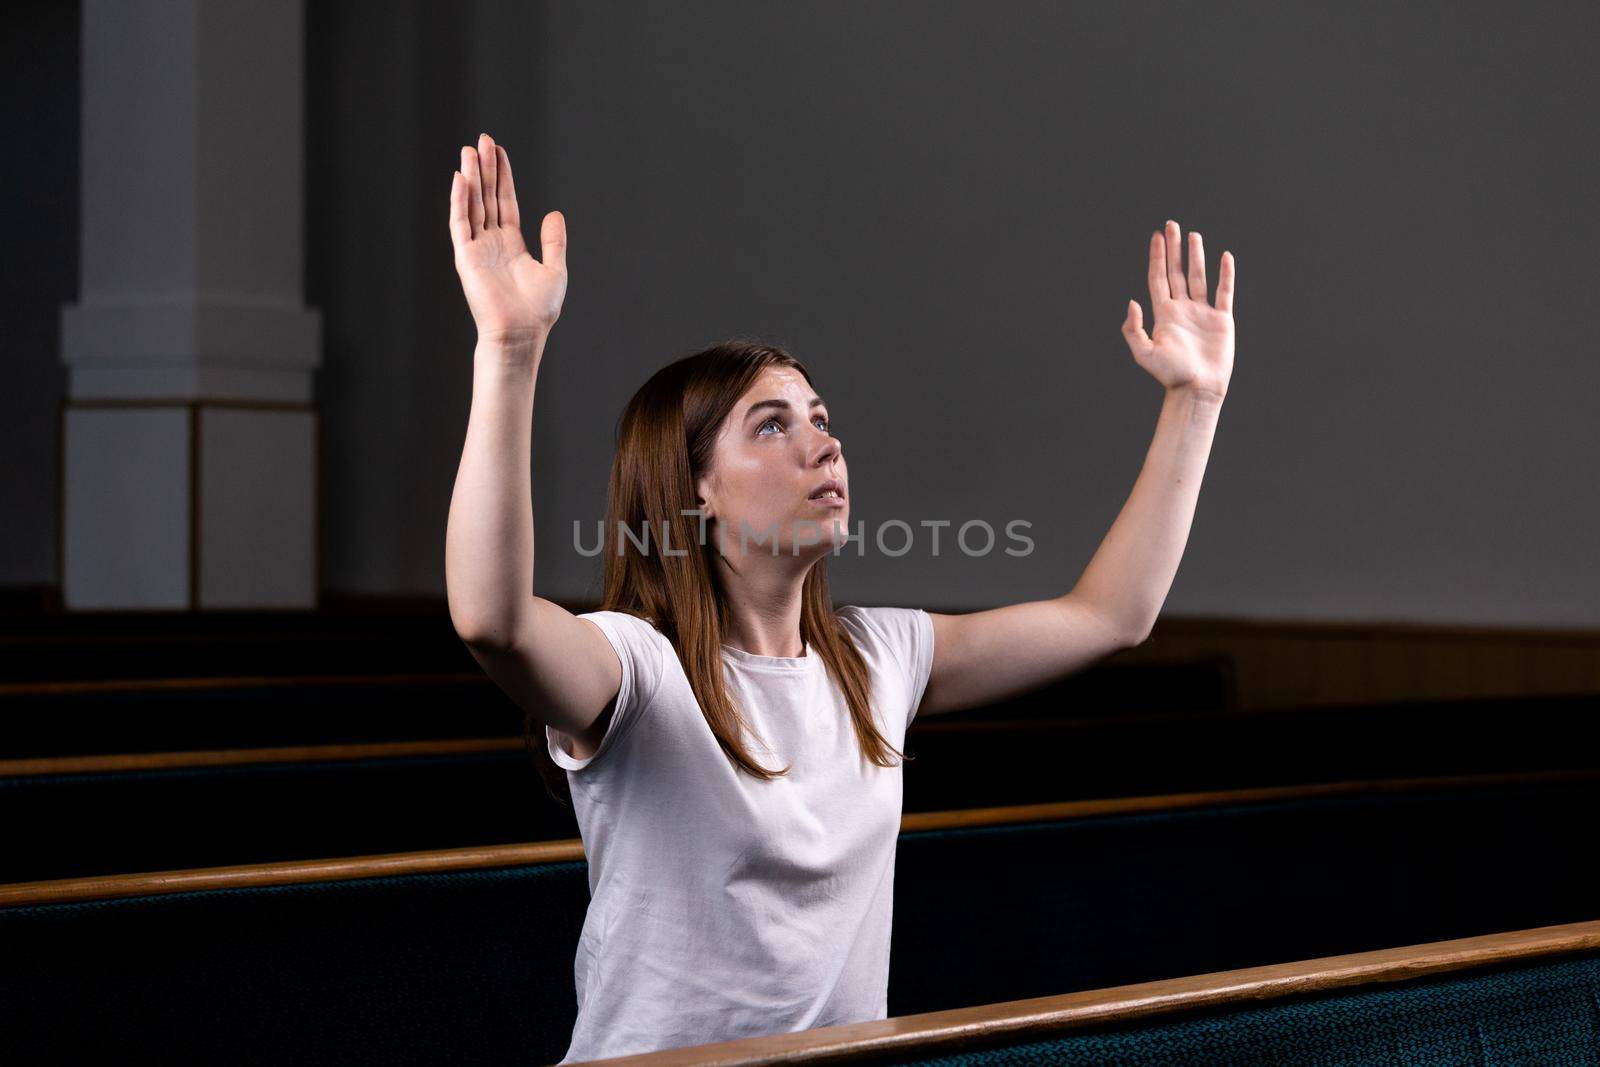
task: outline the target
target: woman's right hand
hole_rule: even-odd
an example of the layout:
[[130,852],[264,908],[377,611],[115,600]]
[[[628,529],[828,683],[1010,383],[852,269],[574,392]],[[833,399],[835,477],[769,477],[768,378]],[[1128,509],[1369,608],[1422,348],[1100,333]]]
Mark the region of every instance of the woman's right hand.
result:
[[454,173],[451,193],[449,225],[457,271],[481,342],[512,345],[541,343],[559,317],[567,286],[565,222],[559,210],[545,214],[540,229],[543,263],[533,257],[524,243],[508,154],[485,133],[480,135],[478,147],[462,146],[460,169]]

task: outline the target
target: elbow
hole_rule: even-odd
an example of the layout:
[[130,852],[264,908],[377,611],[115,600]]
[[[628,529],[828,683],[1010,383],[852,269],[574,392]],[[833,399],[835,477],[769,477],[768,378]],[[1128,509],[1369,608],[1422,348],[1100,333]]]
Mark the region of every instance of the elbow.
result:
[[515,628],[511,621],[492,605],[484,603],[471,603],[464,597],[453,599],[449,598],[447,588],[447,601],[452,628],[460,640],[471,649],[491,649],[504,647],[513,636]]
[[455,623],[453,627],[458,638],[469,648],[486,648],[490,644],[489,632],[483,628],[464,626]]
[[471,649],[489,651],[506,648],[510,644],[512,630],[508,627],[488,624],[478,620],[460,621],[452,620],[452,625],[459,639]]
[[1153,625],[1145,625],[1145,626],[1125,632],[1120,643],[1123,648],[1133,648],[1141,645],[1148,641],[1152,634]]

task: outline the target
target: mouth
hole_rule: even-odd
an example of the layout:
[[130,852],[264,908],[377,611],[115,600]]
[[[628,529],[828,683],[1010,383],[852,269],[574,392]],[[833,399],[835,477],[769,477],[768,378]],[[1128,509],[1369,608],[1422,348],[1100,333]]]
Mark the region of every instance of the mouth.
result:
[[835,479],[831,479],[814,488],[807,500],[825,503],[842,504],[845,499],[845,492],[843,484]]

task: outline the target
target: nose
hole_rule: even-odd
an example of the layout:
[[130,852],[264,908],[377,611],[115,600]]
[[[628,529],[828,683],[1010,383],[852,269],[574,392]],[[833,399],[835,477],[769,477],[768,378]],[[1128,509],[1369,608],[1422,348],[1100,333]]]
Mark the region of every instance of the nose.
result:
[[842,443],[828,431],[816,430],[822,439],[818,444],[812,460],[812,465],[821,465],[832,461],[842,456]]

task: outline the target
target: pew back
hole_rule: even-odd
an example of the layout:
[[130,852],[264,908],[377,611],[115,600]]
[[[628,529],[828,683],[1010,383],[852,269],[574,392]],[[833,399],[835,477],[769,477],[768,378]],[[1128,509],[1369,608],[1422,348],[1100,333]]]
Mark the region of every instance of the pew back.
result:
[[[1368,792],[903,832],[897,870],[889,1013],[901,1015],[1423,940],[1577,920],[1591,911],[1599,889],[1585,841],[1598,788],[1594,776],[1535,784],[1456,786],[1413,792]],[[1,1002],[19,1023],[9,1035],[20,1045],[60,1051],[80,1047],[90,1030],[131,1052],[210,1059],[244,1050],[306,1063],[415,1056],[419,1050],[474,1059],[559,1059],[576,1015],[571,966],[588,897],[586,865],[577,859],[504,865],[507,856],[484,849],[481,868],[351,878],[359,863],[332,878],[174,892],[185,880],[148,876],[138,895],[75,899],[61,887],[0,887]]]

